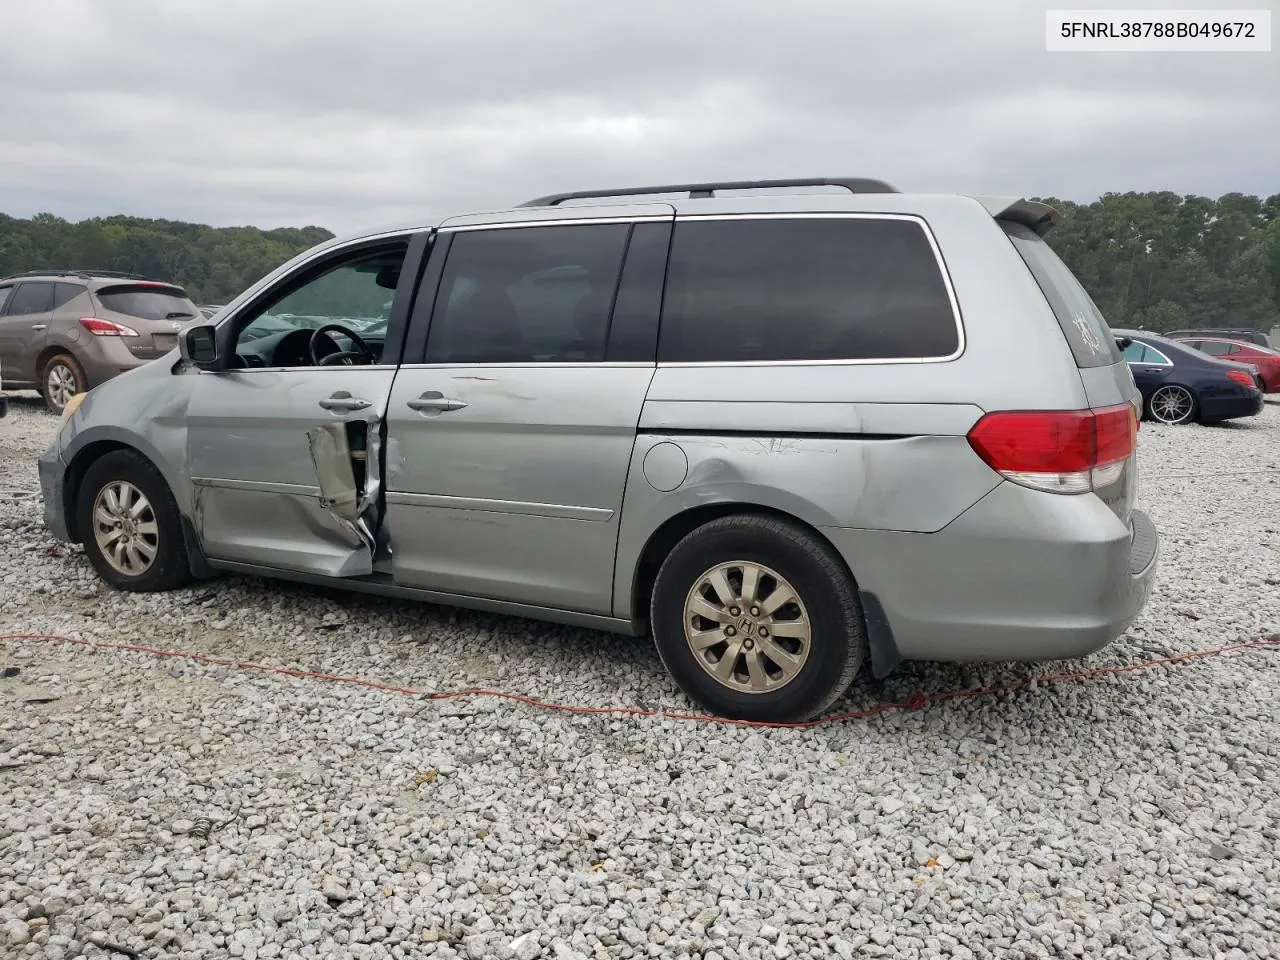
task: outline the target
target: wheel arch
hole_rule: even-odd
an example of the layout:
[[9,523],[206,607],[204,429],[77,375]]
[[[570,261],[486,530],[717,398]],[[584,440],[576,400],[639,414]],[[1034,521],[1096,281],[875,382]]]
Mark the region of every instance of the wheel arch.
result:
[[752,502],[734,500],[690,507],[670,516],[653,531],[642,548],[631,575],[631,586],[628,595],[631,607],[630,616],[638,620],[646,619],[658,568],[680,540],[708,522],[728,516],[751,514],[762,515],[790,523],[800,528],[817,540],[829,546],[857,591],[858,578],[845,559],[818,527],[783,509]]
[[147,452],[141,444],[115,436],[100,436],[78,444],[73,454],[66,458],[67,465],[62,486],[63,514],[66,519],[68,534],[72,542],[83,543],[83,532],[79,530],[76,506],[86,474],[92,465],[108,454],[117,451],[129,451],[141,457],[158,472],[179,505],[184,545],[193,573],[200,577],[212,576],[214,572],[209,566],[199,542],[199,538],[191,519],[182,506],[183,500],[171,477],[157,457]]
[[75,355],[73,351],[64,344],[58,343],[51,343],[43,347],[35,359],[35,379],[43,387],[44,369],[56,356],[65,355],[72,359],[84,371],[84,363]]

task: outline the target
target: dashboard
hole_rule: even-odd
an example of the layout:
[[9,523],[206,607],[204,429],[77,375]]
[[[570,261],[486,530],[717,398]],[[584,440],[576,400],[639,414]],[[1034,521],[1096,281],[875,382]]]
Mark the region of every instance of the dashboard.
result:
[[[238,343],[235,354],[229,365],[235,368],[255,368],[312,367],[317,365],[311,357],[310,344],[314,330],[307,328],[299,328]],[[317,345],[317,354],[322,358],[341,352],[356,349],[351,340],[336,333],[323,335]],[[361,338],[378,359],[381,355],[384,339],[381,332],[377,335],[365,335]],[[362,366],[372,361],[357,358],[353,362]]]

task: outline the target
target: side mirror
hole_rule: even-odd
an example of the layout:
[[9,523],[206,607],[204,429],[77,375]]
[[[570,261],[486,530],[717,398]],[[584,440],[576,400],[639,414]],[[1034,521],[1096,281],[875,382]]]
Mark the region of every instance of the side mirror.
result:
[[218,360],[218,350],[215,326],[210,325],[198,325],[185,329],[179,337],[179,349],[183,359],[202,369],[214,369]]
[[1122,352],[1124,350],[1133,343],[1131,338],[1121,336],[1115,338],[1116,344]]

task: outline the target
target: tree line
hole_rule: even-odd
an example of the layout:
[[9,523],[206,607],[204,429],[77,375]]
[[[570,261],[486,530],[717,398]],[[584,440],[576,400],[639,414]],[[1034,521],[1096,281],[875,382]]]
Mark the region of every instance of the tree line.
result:
[[[1088,204],[1043,197],[1062,212],[1062,223],[1047,239],[1092,295],[1112,326],[1165,331],[1182,326],[1252,326],[1266,331],[1280,322],[1280,194],[1263,198],[1231,192],[1216,199],[1168,192],[1109,193]],[[187,222],[117,216],[71,222],[43,212],[25,220],[0,215],[0,276],[27,270],[56,268],[107,269],[140,273],[182,284],[197,303],[223,303],[284,261],[334,234],[319,226],[265,230],[252,227],[215,227]]]

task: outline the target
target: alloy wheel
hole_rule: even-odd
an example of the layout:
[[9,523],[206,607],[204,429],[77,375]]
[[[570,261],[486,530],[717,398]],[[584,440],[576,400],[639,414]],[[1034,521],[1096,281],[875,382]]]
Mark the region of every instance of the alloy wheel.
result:
[[102,488],[95,499],[92,516],[95,541],[107,563],[120,574],[132,577],[140,576],[148,571],[154,563],[158,547],[159,533],[155,512],[149,500],[137,487],[126,481],[113,481]]
[[1157,390],[1152,396],[1150,404],[1152,415],[1158,421],[1168,424],[1180,424],[1189,420],[1194,409],[1194,399],[1185,388],[1178,386],[1165,386]]
[[53,405],[60,411],[78,391],[77,377],[68,365],[56,360],[48,369],[46,376],[46,394]]
[[721,685],[741,693],[757,694],[775,691],[789,684],[802,670],[811,651],[811,623],[805,606],[796,589],[776,571],[761,564],[744,561],[722,562],[702,573],[686,597],[684,609],[684,634],[697,663]]

